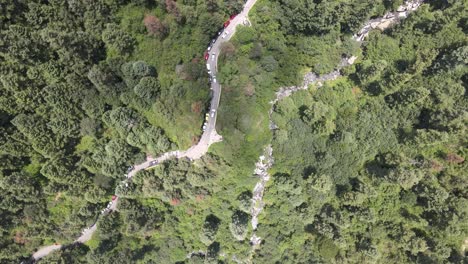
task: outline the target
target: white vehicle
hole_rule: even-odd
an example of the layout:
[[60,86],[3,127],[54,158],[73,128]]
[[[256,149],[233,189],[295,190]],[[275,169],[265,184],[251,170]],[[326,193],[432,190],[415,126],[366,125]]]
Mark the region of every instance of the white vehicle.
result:
[[208,71],[212,70],[210,68],[210,64],[208,62],[206,65]]
[[212,56],[212,61],[215,61],[216,55],[215,57],[215,53],[213,53]]
[[222,35],[223,40],[225,37],[227,37],[227,36],[229,33],[230,32],[226,30]]
[[218,82],[216,80],[216,76],[213,76],[213,83],[214,83]]
[[212,47],[210,46],[208,46],[207,51],[210,51]]
[[204,132],[206,129],[206,125],[202,125],[204,126],[202,128]]
[[216,110],[212,109],[211,112],[211,117],[213,118],[215,115]]

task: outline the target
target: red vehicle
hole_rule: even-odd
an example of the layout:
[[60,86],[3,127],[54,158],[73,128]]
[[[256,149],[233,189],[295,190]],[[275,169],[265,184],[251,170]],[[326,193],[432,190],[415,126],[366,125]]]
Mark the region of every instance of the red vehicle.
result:
[[112,196],[112,201],[115,201],[117,198],[117,196],[115,195]]
[[230,20],[233,20],[237,15],[238,14],[234,14],[230,16]]
[[205,52],[204,59],[207,60],[209,59],[209,53],[207,52]]
[[224,24],[224,28],[228,27],[230,23],[230,20],[226,21]]

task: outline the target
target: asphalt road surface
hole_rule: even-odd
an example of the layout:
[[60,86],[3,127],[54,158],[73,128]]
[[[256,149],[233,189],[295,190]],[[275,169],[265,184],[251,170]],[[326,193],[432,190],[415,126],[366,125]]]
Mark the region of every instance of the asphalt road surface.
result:
[[[246,2],[243,10],[233,19],[231,21],[229,25],[220,36],[218,36],[209,53],[209,58],[206,63],[210,65],[211,77],[216,77],[216,82],[211,82],[211,88],[213,92],[210,108],[210,115],[209,119],[207,122],[207,126],[198,144],[188,149],[182,156],[192,159],[197,159],[204,155],[208,150],[209,146],[214,143],[221,141],[222,137],[216,132],[216,122],[221,93],[222,88],[217,77],[218,70],[217,65],[218,57],[220,53],[222,44],[230,40],[234,34],[238,25],[245,24],[248,20],[248,14],[251,9],[257,0],[250,0]],[[228,32],[227,36],[224,39],[222,36],[224,32]],[[214,53],[215,60],[210,59]],[[213,110],[214,110],[214,117],[210,116]]]
[[[146,161],[135,166],[128,174],[128,181],[139,171],[156,165],[166,160],[172,158],[180,158],[185,157],[193,160],[198,159],[207,153],[209,146],[214,143],[221,141],[222,137],[216,132],[216,120],[221,94],[221,86],[217,77],[215,82],[211,82],[211,88],[213,92],[212,97],[209,114],[210,114],[209,120],[207,122],[207,126],[198,143],[190,148],[186,151],[173,151],[166,153],[155,159]],[[221,44],[230,40],[234,34],[237,26],[248,22],[247,17],[249,12],[257,0],[248,0],[246,3],[242,12],[232,19],[228,27],[223,30],[229,32],[223,39],[222,35],[218,36],[209,53],[210,55],[206,63],[210,64],[211,76],[217,76],[217,61],[221,48]],[[52,245],[41,248],[33,254],[33,259],[38,260],[46,256],[52,252],[61,248],[63,245]],[[97,229],[97,225],[96,223],[87,229],[82,232],[82,235],[74,242],[84,243],[90,240]],[[118,197],[113,202],[111,206],[106,210],[106,214],[117,209]],[[211,55],[215,53],[215,58],[213,61]],[[212,118],[212,110],[214,110],[214,115]]]
[[[216,132],[216,121],[222,88],[217,77],[216,77],[217,83],[212,82],[211,85],[213,92],[210,108],[210,116],[207,122],[207,126],[198,143],[185,151],[174,151],[168,152],[155,159],[149,160],[135,166],[128,174],[128,181],[139,171],[156,165],[166,160],[172,158],[180,158],[185,157],[192,160],[201,158],[207,152],[210,145],[214,143],[222,140],[221,136]],[[209,57],[207,62],[210,66],[211,72],[211,76],[217,76],[217,61],[220,51],[222,43],[229,41],[234,34],[237,26],[243,24],[251,24],[248,20],[248,13],[255,4],[257,0],[248,0],[244,6],[243,11],[236,16],[230,23],[230,25],[224,30],[230,33],[224,38],[218,36],[209,53]],[[420,0],[414,0],[412,1],[407,1],[400,7],[398,12],[405,12],[405,16],[398,15],[402,18],[406,17],[407,13],[418,8],[422,1]],[[33,258],[37,260],[62,247],[62,245],[52,245],[41,248],[33,254]],[[75,242],[84,243],[92,238],[93,233],[97,230],[97,224],[94,224],[87,229],[81,235]],[[118,200],[118,196],[106,212],[107,213],[117,210]],[[364,26],[357,37],[361,35],[365,38],[367,32]],[[212,60],[212,54],[215,54],[215,60]],[[214,116],[211,117],[212,110],[214,110]]]

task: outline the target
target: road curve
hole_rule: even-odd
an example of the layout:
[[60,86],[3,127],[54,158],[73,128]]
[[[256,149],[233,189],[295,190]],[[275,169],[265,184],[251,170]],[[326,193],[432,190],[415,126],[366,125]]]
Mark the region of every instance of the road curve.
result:
[[[216,123],[217,115],[221,94],[221,86],[216,78],[216,82],[211,82],[211,88],[213,92],[210,108],[210,115],[206,128],[198,144],[193,146],[183,153],[182,157],[186,157],[190,159],[198,159],[206,153],[210,145],[221,140],[221,136],[216,131]],[[248,0],[245,5],[243,10],[236,17],[232,19],[228,27],[223,32],[229,32],[225,37],[219,36],[211,48],[207,62],[210,66],[211,72],[211,77],[216,77],[217,75],[217,63],[222,44],[230,40],[234,34],[238,25],[245,24],[248,20],[248,14],[252,7],[253,7],[257,0]],[[215,60],[212,60],[212,55],[215,55]],[[211,114],[214,113],[213,118]]]
[[[122,182],[123,185],[134,176],[137,172],[150,167],[155,166],[160,163],[171,158],[188,158],[192,160],[198,159],[207,153],[209,146],[214,143],[221,141],[222,137],[216,132],[216,120],[221,94],[221,86],[217,80],[211,83],[212,94],[212,98],[210,107],[209,118],[207,122],[207,126],[198,143],[185,151],[173,151],[165,153],[157,158],[135,165],[132,170],[128,172],[127,177],[128,179]],[[226,37],[218,36],[209,53],[210,55],[207,62],[210,66],[211,72],[211,76],[217,76],[217,64],[218,56],[220,52],[222,43],[229,41],[235,33],[237,26],[248,22],[248,13],[255,4],[257,0],[248,0],[245,4],[243,10],[234,18],[230,22],[229,26],[223,30],[229,32]],[[36,261],[46,256],[54,251],[62,248],[62,245],[52,245],[41,248],[32,255],[32,259]],[[87,229],[85,229],[80,237],[73,242],[77,243],[84,243],[90,240],[97,229],[97,222]],[[117,210],[118,197],[117,196],[106,213]],[[211,57],[213,53],[215,57],[213,61]],[[211,117],[212,109],[214,111]]]

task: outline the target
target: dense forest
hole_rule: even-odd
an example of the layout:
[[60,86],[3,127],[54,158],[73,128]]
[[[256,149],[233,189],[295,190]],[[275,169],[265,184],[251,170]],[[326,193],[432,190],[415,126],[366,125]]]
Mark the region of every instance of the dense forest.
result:
[[461,247],[467,236],[468,182],[466,176],[466,117],[468,102],[466,97],[468,50],[466,34],[468,29],[466,24],[467,12],[466,3],[452,1],[450,5],[425,5],[401,24],[386,32],[374,31],[363,45],[363,55],[356,65],[343,70],[344,77],[284,99],[275,106],[272,120],[279,128],[274,131],[273,145],[275,162],[272,172],[273,178],[266,195],[267,208],[260,221],[259,235],[265,239],[254,263],[383,263],[463,263],[467,260]]
[[[43,263],[338,263],[460,263],[467,261],[461,245],[468,236],[466,159],[467,77],[468,48],[467,37],[467,1],[429,1],[400,24],[384,32],[374,31],[361,46],[350,37],[368,20],[396,9],[403,0],[336,0],[332,1],[258,0],[249,15],[251,26],[239,26],[231,41],[223,44],[219,60],[219,80],[223,86],[217,128],[224,141],[211,146],[210,153],[198,161],[171,160],[136,174],[127,189],[116,188],[129,167],[170,150],[185,149],[198,141],[210,93],[202,52],[229,16],[242,10],[244,0],[136,0],[48,0],[0,0],[0,263],[15,263],[28,259],[37,248],[55,243],[65,244],[64,248],[39,261]],[[265,145],[273,145],[275,161],[265,195],[266,206],[261,215],[257,233],[264,241],[254,253],[248,241],[252,233],[250,222],[252,190],[257,180],[253,175],[255,164]],[[359,58],[355,65],[343,68],[339,79],[295,94],[278,102],[271,117],[278,128],[270,132],[268,112],[278,87],[300,84],[306,71],[322,74],[333,71],[343,58],[353,55]],[[71,244],[84,229],[97,220],[99,229],[86,244]],[[100,218],[100,211],[116,191],[120,198],[118,210]]]
[[[156,156],[170,149],[186,148],[198,140],[205,106],[209,101],[208,79],[203,70],[202,56],[216,25],[221,25],[225,18],[243,7],[240,1],[177,4],[172,0],[164,1],[34,1],[2,1],[0,8],[0,185],[2,192],[0,203],[1,226],[0,247],[0,263],[16,263],[21,258],[27,258],[36,248],[47,244],[72,242],[84,228],[92,224],[113,193],[117,182],[123,178],[128,166],[141,162],[148,156]],[[129,207],[141,206],[141,201],[127,203]]]

